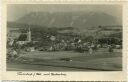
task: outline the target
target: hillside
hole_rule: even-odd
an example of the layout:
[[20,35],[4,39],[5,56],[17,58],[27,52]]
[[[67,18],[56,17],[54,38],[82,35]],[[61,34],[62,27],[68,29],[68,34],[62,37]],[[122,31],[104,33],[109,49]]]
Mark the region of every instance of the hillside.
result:
[[[77,34],[87,36],[92,36],[96,38],[104,36],[108,36],[112,34],[114,34],[111,36],[116,36],[117,38],[118,33],[122,31],[122,26],[121,22],[118,21],[116,17],[109,15],[105,13],[97,12],[91,12],[85,13],[78,12],[74,13],[68,12],[56,12],[52,13],[44,12],[32,12],[22,17],[16,21],[14,22],[7,22],[7,27],[16,28],[28,28],[30,27],[32,31],[32,35],[34,38],[35,39],[40,39],[41,37],[45,37],[47,35],[53,35],[61,37],[69,34],[69,35],[73,34]],[[102,27],[99,27],[100,26]]]
[[48,27],[55,27],[59,28],[64,27],[73,27],[81,29],[85,29],[93,27],[96,27],[100,25],[102,26],[115,25],[121,25],[121,22],[115,17],[102,12],[73,12],[75,13],[71,12],[55,12],[51,13],[47,12],[32,12],[22,17],[15,22],[20,23],[30,24]]

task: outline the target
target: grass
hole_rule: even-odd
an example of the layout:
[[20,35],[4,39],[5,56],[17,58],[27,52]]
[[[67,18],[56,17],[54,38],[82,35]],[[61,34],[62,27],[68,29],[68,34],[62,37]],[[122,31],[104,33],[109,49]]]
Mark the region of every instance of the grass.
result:
[[[64,51],[60,52],[62,51],[56,52],[45,52],[39,51],[29,52],[25,54],[25,53],[20,55],[22,56],[18,59],[19,63],[22,63],[30,65],[30,64],[33,65],[51,66],[54,68],[55,67],[68,68],[85,69],[97,70],[108,71],[121,71],[122,69],[122,53],[120,52],[114,52],[110,53],[105,50],[107,49],[100,49],[99,51],[95,52],[91,55],[90,56],[88,52],[82,53],[71,51]],[[68,61],[60,60],[63,58],[68,58],[72,60],[73,61]],[[51,70],[55,70],[57,69],[53,69]],[[42,69],[43,71],[43,68]]]

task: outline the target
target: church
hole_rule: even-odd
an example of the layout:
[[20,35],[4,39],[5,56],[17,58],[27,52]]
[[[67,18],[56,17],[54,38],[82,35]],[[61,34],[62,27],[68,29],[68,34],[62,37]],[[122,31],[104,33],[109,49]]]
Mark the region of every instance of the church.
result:
[[32,41],[31,38],[31,32],[30,27],[27,31],[27,33],[23,33],[19,36],[18,41],[19,44],[21,45],[29,43]]

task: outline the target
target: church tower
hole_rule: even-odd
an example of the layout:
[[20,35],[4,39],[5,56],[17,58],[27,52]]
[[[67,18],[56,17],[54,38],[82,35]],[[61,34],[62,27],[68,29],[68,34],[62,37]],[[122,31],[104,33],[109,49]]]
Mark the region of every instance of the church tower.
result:
[[27,39],[30,43],[31,41],[31,32],[30,27],[28,30]]

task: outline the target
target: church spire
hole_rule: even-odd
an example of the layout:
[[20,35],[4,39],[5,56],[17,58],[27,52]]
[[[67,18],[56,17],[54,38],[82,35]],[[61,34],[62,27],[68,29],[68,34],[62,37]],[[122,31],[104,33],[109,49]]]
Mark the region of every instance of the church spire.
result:
[[28,35],[28,41],[31,42],[31,31],[29,26]]

